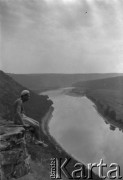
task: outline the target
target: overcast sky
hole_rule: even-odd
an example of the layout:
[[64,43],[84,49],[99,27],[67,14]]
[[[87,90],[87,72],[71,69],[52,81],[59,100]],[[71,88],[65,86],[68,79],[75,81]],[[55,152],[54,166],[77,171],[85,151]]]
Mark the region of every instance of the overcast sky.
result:
[[91,73],[95,72],[99,73],[106,72],[123,72],[123,0],[0,0],[0,68],[7,72],[18,73]]

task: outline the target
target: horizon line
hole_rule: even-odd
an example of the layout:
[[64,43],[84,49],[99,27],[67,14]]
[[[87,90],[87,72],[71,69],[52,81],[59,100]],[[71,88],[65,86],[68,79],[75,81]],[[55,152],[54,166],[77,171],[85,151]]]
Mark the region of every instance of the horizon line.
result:
[[89,74],[123,74],[123,72],[107,72],[101,73],[95,72],[91,73],[87,72],[88,73],[51,73],[53,72],[45,73],[20,73],[8,72],[2,71],[6,73],[6,74],[10,74],[21,75],[42,75],[40,74],[44,75],[48,74],[57,75],[76,75]]

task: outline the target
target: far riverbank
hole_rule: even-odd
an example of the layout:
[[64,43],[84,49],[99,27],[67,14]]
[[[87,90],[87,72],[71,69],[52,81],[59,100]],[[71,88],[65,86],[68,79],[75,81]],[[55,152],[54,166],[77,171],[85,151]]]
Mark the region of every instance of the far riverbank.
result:
[[83,90],[83,92],[81,89],[79,90],[75,88],[71,91],[67,93],[69,94],[68,95],[76,97],[81,97],[85,96],[86,97],[95,104],[94,105],[94,106],[96,110],[99,114],[104,120],[106,124],[110,124],[113,128],[114,127],[112,130],[114,129],[115,131],[115,128],[119,128],[119,130],[122,130],[123,133],[123,122],[121,120],[117,120],[109,117],[111,116],[107,115],[109,114],[105,115],[106,107],[108,105],[101,105],[100,101],[99,99],[95,99],[92,97],[87,93],[85,93],[87,92]]

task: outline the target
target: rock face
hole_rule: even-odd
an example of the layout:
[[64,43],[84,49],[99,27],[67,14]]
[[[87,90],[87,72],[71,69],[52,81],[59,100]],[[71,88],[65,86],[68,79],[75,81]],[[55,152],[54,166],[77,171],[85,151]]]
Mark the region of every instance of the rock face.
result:
[[24,176],[30,172],[30,167],[29,160],[30,158],[27,152],[25,138],[25,131],[23,127],[19,126],[15,126],[14,124],[5,122],[0,120],[0,180],[7,180],[15,178],[16,179],[21,177]]

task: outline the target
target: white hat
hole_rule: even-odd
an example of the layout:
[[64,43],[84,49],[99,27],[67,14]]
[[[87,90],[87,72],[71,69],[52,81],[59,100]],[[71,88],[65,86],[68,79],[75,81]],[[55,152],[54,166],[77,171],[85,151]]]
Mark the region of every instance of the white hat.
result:
[[27,90],[24,90],[21,92],[21,96],[22,96],[26,95],[31,93]]

